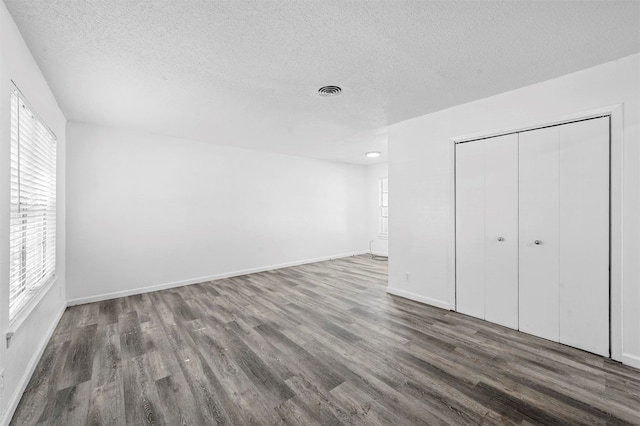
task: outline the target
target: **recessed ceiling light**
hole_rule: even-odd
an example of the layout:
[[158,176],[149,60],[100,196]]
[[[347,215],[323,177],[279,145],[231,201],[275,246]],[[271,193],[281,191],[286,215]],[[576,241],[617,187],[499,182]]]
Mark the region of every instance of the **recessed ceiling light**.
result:
[[370,151],[372,152],[367,152],[366,155],[369,158],[375,158],[380,156],[381,154],[380,152],[376,151]]
[[340,87],[336,86],[325,86],[318,89],[318,94],[321,96],[325,97],[336,96],[340,94],[342,90]]

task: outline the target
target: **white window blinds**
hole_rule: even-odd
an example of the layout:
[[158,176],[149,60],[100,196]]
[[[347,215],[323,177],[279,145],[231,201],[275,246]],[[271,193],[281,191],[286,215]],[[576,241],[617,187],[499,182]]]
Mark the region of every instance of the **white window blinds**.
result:
[[56,258],[56,138],[26,104],[18,91],[14,90],[11,95],[11,139],[10,172],[11,176],[10,195],[10,287],[9,312],[11,319],[55,276]]

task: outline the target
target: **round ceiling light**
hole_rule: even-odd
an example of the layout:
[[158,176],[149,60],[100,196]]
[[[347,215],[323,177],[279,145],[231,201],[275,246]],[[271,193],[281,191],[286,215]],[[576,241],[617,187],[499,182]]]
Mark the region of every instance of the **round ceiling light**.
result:
[[327,97],[336,96],[340,94],[342,90],[340,87],[336,86],[325,86],[318,89],[318,93],[320,96]]
[[371,158],[376,158],[380,156],[381,154],[380,152],[376,151],[366,152],[366,157]]

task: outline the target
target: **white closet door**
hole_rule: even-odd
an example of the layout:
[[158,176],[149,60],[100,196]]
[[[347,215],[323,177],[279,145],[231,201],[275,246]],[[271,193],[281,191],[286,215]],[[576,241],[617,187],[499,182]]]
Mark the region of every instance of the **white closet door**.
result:
[[517,135],[513,134],[456,145],[456,187],[457,285],[456,290],[458,311],[476,317],[517,329],[518,323],[517,300],[518,286],[518,249],[517,245],[518,203],[518,159]]
[[560,307],[560,342],[572,346],[605,356],[609,356],[609,117],[559,126],[560,136],[559,168],[560,172],[559,216],[560,224]]
[[479,141],[485,146],[485,320],[515,329],[518,329],[518,138],[517,133]]
[[485,236],[484,232],[485,220],[484,185],[485,176],[484,167],[484,145],[480,142],[469,142],[456,145],[456,310],[465,314],[484,319],[485,252]]
[[555,341],[559,341],[559,156],[559,126],[519,133],[519,322],[519,330]]

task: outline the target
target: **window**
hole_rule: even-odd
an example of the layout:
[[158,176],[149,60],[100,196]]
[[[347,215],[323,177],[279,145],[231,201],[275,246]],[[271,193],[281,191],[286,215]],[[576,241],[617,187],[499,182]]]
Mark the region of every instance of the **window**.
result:
[[55,275],[56,251],[56,140],[53,134],[31,110],[18,90],[14,90],[11,95],[10,212],[10,282],[9,315],[12,320],[45,285],[52,281]]
[[379,236],[388,236],[388,178],[384,177],[379,180],[379,206],[380,210],[379,217]]

